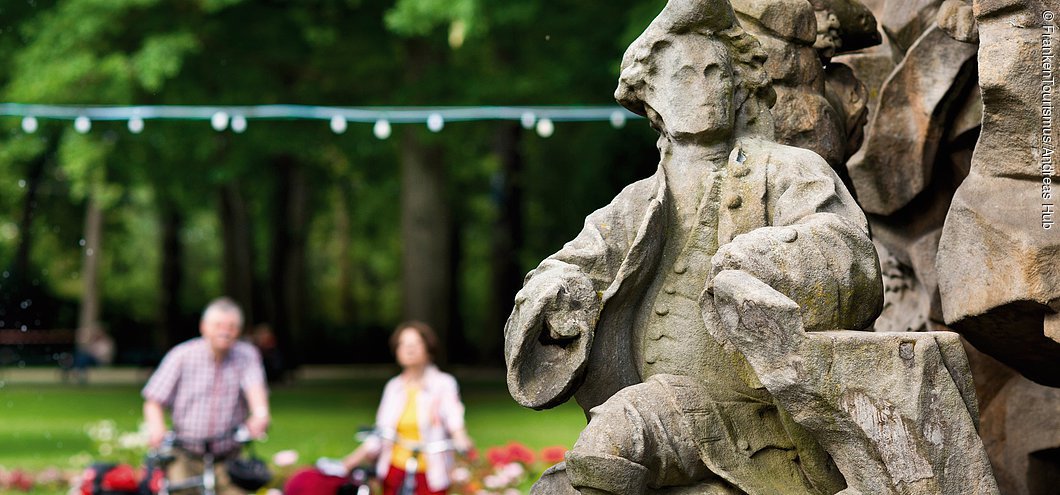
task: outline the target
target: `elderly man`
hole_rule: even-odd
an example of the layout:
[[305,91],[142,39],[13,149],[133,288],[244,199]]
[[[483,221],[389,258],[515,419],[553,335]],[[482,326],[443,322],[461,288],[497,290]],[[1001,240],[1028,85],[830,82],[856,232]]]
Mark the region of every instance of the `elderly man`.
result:
[[[148,429],[150,446],[157,449],[167,431],[164,414],[165,409],[171,410],[173,427],[180,449],[167,474],[172,482],[201,474],[203,467],[201,457],[207,447],[219,460],[237,455],[239,446],[228,434],[244,423],[253,438],[259,436],[267,429],[270,418],[265,376],[259,353],[252,345],[238,340],[243,324],[243,315],[237,304],[229,298],[220,298],[211,302],[204,311],[200,324],[201,337],[190,340],[175,347],[167,354],[143,390],[145,419]],[[245,493],[230,482],[221,462],[217,468],[218,494],[236,495]]]
[[707,330],[719,325],[712,292],[712,277],[723,270],[743,270],[799,303],[806,329],[866,328],[881,310],[882,291],[877,260],[862,212],[824,160],[813,152],[773,143],[769,107],[775,98],[762,67],[764,56],[757,41],[741,29],[725,0],[672,0],[625,54],[616,99],[630,110],[645,116],[660,134],[661,163],[655,175],[626,187],[610,204],[587,217],[582,233],[528,274],[505,330],[509,390],[522,405],[540,409],[554,406],[574,396],[590,419],[562,468],[552,470],[536,485],[535,493],[637,494],[672,486],[700,486],[704,493],[795,494],[836,493],[845,483],[826,452],[771,398],[740,353],[722,346]]

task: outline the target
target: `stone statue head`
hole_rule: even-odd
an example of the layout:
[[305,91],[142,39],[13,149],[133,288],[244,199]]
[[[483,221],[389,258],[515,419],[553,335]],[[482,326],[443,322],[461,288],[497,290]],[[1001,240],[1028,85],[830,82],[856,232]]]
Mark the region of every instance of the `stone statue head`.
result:
[[633,112],[647,117],[654,128],[671,141],[715,142],[746,135],[773,138],[773,127],[769,110],[776,98],[768,76],[762,66],[766,56],[757,40],[741,28],[727,0],[669,0],[665,8],[637,40],[630,45],[623,58],[619,85],[615,95],[617,101]]

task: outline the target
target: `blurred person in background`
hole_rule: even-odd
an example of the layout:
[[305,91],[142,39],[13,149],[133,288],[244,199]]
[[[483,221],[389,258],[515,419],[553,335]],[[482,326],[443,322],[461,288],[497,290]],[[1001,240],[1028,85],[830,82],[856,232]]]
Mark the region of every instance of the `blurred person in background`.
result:
[[203,474],[202,456],[205,450],[204,439],[216,439],[207,445],[217,460],[217,493],[221,495],[240,495],[246,492],[231,483],[222,461],[238,456],[240,446],[229,433],[244,424],[253,439],[262,436],[269,425],[270,417],[266,379],[259,352],[253,345],[238,339],[244,322],[242,311],[233,300],[224,297],[213,300],[205,309],[200,322],[201,336],[178,345],[169,351],[142,391],[145,402],[143,408],[150,448],[159,448],[166,434],[165,410],[170,410],[173,430],[177,441],[176,459],[168,468],[167,477],[174,482]]
[[88,380],[88,368],[98,366],[107,366],[113,363],[115,352],[115,342],[98,322],[89,325],[85,332],[81,335],[76,343],[76,348],[68,369],[64,366],[64,381],[74,381],[80,384],[86,384]]
[[464,406],[460,399],[457,382],[450,374],[441,371],[432,363],[439,340],[430,325],[416,321],[410,321],[398,325],[388,341],[402,372],[386,384],[376,418],[375,433],[342,461],[348,470],[375,459],[377,476],[382,480],[384,495],[398,494],[406,475],[405,469],[412,453],[406,445],[415,444],[429,446],[451,441],[451,448],[441,451],[429,448],[417,458],[416,495],[434,495],[445,494],[450,484],[449,474],[454,465],[454,450],[464,452],[471,450],[472,442],[466,431],[464,420]]

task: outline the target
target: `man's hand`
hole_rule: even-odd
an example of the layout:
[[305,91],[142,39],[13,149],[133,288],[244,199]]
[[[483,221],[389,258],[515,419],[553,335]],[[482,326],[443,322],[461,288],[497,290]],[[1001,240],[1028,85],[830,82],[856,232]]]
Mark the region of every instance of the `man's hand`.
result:
[[167,427],[165,421],[165,417],[163,408],[161,404],[152,400],[146,400],[143,407],[144,418],[148,435],[148,446],[152,449],[158,449],[161,445],[167,432]]
[[245,423],[251,438],[261,438],[266,433],[270,420],[269,416],[266,414],[264,415],[253,415],[248,418]]
[[252,438],[261,438],[265,433],[270,421],[267,389],[263,383],[248,387],[244,392],[247,403],[252,415],[246,420],[245,424]]
[[164,424],[161,426],[153,426],[149,424],[147,427],[148,437],[148,446],[152,449],[158,449],[161,445],[165,437],[167,430]]

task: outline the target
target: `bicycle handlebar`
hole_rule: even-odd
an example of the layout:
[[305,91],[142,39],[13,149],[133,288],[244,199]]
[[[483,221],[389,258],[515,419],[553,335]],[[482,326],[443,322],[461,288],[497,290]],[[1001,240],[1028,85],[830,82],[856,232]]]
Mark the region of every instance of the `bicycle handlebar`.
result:
[[196,438],[177,438],[176,432],[172,430],[167,431],[159,448],[155,450],[159,453],[168,452],[174,447],[185,447],[192,445],[207,447],[212,443],[231,439],[242,445],[246,445],[255,440],[263,440],[267,438],[267,434],[256,438],[252,437],[248,428],[244,425],[239,425],[220,434],[208,437]]
[[448,439],[426,442],[411,441],[398,437],[395,432],[381,430],[377,428],[361,429],[356,435],[357,440],[363,442],[373,436],[379,437],[386,441],[394,443],[401,446],[415,454],[424,453],[430,454],[451,451],[461,451],[456,446],[452,439]]

